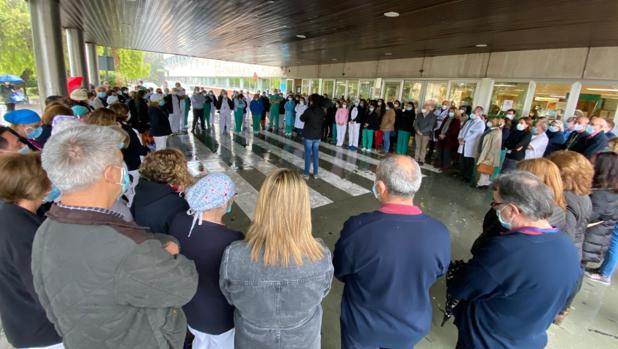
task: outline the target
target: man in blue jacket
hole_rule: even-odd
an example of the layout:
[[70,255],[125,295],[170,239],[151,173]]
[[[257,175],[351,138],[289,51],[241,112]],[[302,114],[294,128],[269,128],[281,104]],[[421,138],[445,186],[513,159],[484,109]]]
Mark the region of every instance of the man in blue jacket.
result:
[[497,178],[494,183],[493,206],[502,225],[509,231],[491,239],[474,256],[447,284],[448,294],[461,302],[455,309],[455,323],[459,330],[457,349],[541,349],[547,345],[546,331],[558,313],[564,309],[569,299],[575,294],[582,271],[578,254],[574,245],[568,236],[550,225],[547,220],[552,211],[553,199],[550,189],[539,179],[528,172],[513,171]]
[[345,224],[335,248],[334,259],[335,276],[345,284],[341,308],[341,337],[343,349],[383,348],[400,349],[410,349],[427,334],[431,326],[432,312],[429,289],[447,270],[450,259],[450,241],[447,228],[440,222],[426,215],[413,203],[414,195],[420,188],[422,176],[419,165],[409,156],[398,155],[383,159],[378,166],[373,192],[382,205],[380,210],[350,218]]

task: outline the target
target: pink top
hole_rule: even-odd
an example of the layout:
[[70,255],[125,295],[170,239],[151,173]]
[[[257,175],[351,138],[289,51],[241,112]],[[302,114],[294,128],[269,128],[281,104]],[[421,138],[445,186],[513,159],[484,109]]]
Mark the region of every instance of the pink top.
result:
[[378,211],[387,214],[411,215],[418,215],[422,214],[422,210],[418,207],[414,205],[392,204],[384,204]]
[[336,112],[335,118],[335,122],[339,125],[343,125],[347,123],[348,121],[348,114],[349,112],[347,108],[338,108]]

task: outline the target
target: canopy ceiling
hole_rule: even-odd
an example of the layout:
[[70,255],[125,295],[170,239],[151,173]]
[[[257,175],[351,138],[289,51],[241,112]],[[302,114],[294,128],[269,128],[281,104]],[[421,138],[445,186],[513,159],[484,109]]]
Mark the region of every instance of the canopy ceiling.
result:
[[[192,0],[60,0],[63,26],[84,29],[86,41],[108,46],[274,66],[286,66],[486,52],[554,48],[598,46],[618,46],[618,1],[614,0],[458,0],[442,1],[420,0],[411,1],[373,0],[294,0],[255,1],[237,0],[201,1]],[[400,17],[387,19],[383,14],[388,11],[400,12]],[[488,44],[487,48],[477,48],[476,44]],[[298,34],[306,35],[306,39],[296,38]]]

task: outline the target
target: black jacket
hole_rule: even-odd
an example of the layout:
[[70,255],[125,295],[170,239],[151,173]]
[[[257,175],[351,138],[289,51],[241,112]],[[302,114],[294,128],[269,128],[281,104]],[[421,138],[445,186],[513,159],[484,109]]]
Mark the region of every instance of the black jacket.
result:
[[592,214],[592,204],[589,196],[581,196],[567,190],[564,194],[567,206],[566,219],[566,226],[565,231],[571,238],[574,242],[581,257],[584,237],[587,225]]
[[270,102],[268,97],[266,96],[261,96],[260,99],[262,102],[264,106],[264,110],[262,113],[262,115],[265,115],[266,112],[270,110]]
[[34,289],[31,262],[32,245],[36,231],[43,221],[43,219],[16,205],[0,202],[0,220],[2,224],[0,231],[0,285],[0,315],[2,324],[8,340],[14,347],[41,347],[53,345],[62,342],[52,323],[50,323]]
[[600,132],[591,138],[588,134],[579,138],[575,144],[571,149],[572,150],[582,154],[589,159],[595,154],[602,151],[607,148],[608,142],[607,137],[604,132]]
[[131,127],[126,124],[120,124],[123,130],[128,133],[130,141],[128,147],[122,150],[123,158],[126,164],[129,171],[133,171],[138,169],[141,163],[141,159],[140,156],[145,156],[149,152],[148,148],[142,145],[137,135]]
[[507,150],[506,158],[519,161],[525,159],[525,152],[532,138],[532,134],[528,130],[524,131],[515,130],[511,132],[504,145]]
[[[217,109],[220,110],[222,105],[224,96],[220,95],[217,100],[215,104]],[[227,100],[228,105],[230,109],[230,110],[234,110],[234,105],[233,100],[228,97],[225,97]]]
[[325,118],[325,114],[323,109],[317,105],[313,105],[308,108],[305,111],[300,117],[300,120],[304,122],[303,135],[306,139],[315,140],[321,139],[322,133],[322,129]]
[[366,126],[365,129],[371,130],[375,130],[379,129],[379,117],[376,111],[374,109],[373,113],[368,111],[365,121]]
[[597,263],[602,261],[608,248],[612,234],[618,220],[618,192],[611,190],[594,190],[590,197],[592,204],[592,213],[588,224],[597,224],[587,228],[585,234],[583,245],[583,255],[582,260],[584,261]]
[[150,134],[154,137],[158,137],[170,135],[172,133],[171,128],[169,121],[169,116],[162,110],[158,107],[149,107],[148,112],[150,123]]
[[325,122],[326,124],[331,125],[334,123],[335,123],[335,116],[337,109],[333,104],[332,106],[328,107],[326,111]]
[[414,127],[413,127],[416,115],[414,114],[414,110],[409,111],[405,110],[405,111],[396,113],[395,128],[398,131],[405,131],[414,134]]
[[137,224],[145,227],[149,227],[153,233],[157,233],[168,234],[171,223],[175,216],[180,212],[185,212],[189,209],[189,205],[181,195],[173,190],[169,185],[155,182],[140,178],[139,182],[135,189],[135,196],[132,204],[131,211]]

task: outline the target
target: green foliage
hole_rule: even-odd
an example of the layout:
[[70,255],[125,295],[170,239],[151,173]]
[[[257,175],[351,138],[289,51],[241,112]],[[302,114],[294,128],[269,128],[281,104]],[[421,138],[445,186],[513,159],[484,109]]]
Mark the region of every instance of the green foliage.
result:
[[32,36],[29,9],[26,1],[22,0],[0,0],[0,21],[1,25],[0,34],[0,73],[6,73],[20,75],[27,69],[34,69],[35,65],[34,62]]
[[[143,51],[138,51],[126,49],[112,49],[107,51],[114,59],[114,71],[109,72],[109,81],[111,85],[116,86],[125,85],[130,81],[148,78],[151,73],[151,67],[149,63],[146,63],[144,59],[145,55]],[[100,56],[104,55],[104,48],[100,46],[97,46],[97,54]],[[100,75],[102,76],[104,82],[105,73],[104,71],[100,71]]]

